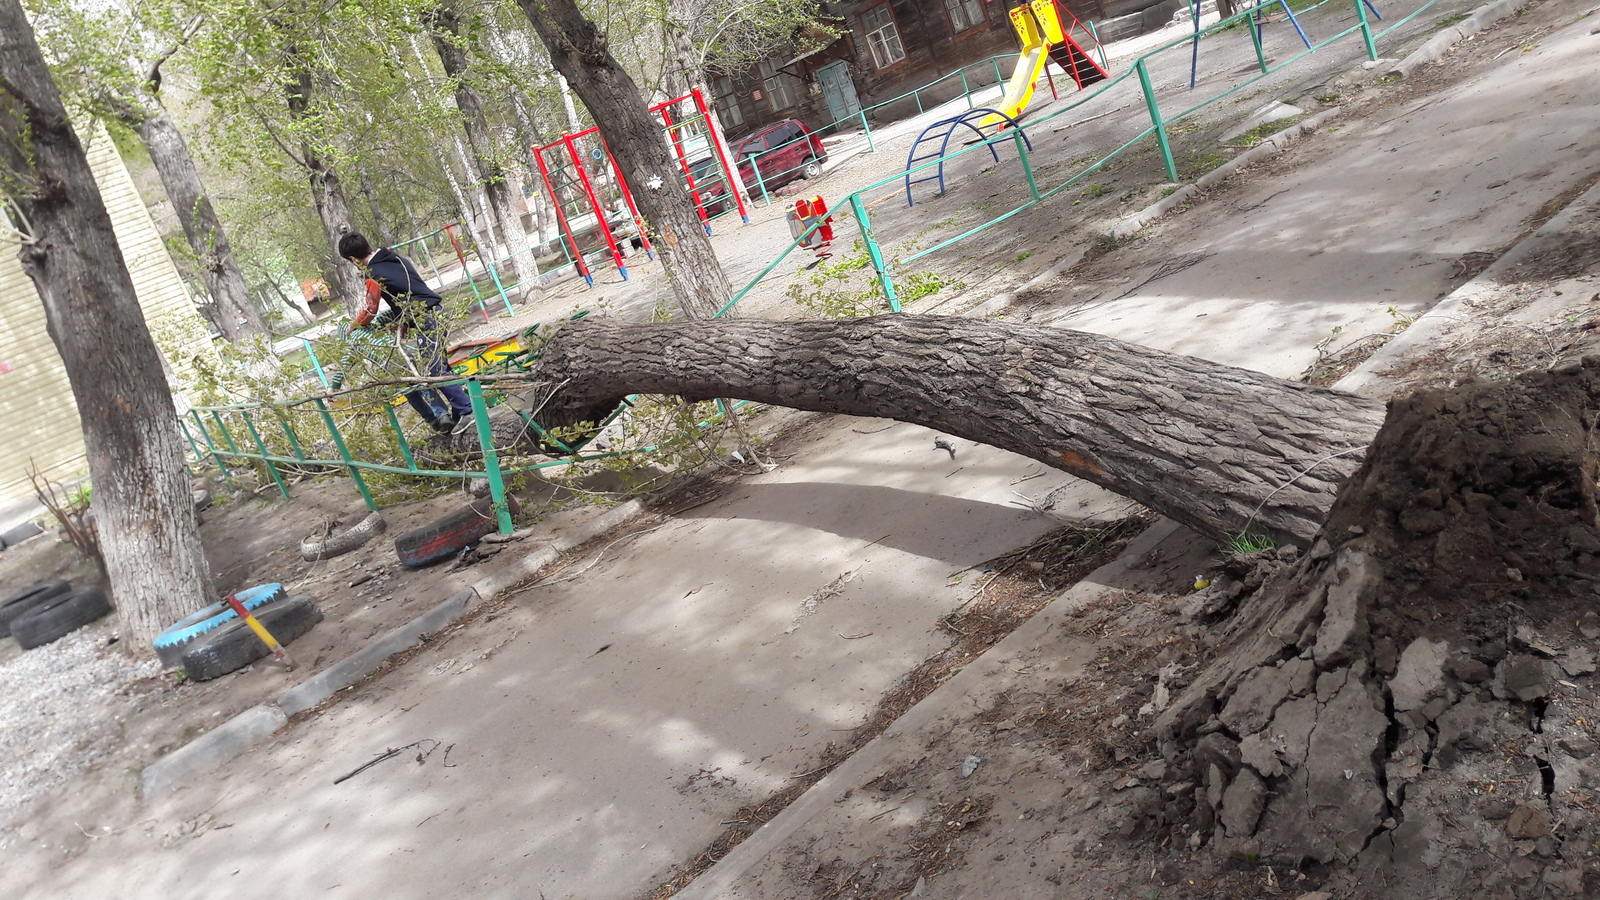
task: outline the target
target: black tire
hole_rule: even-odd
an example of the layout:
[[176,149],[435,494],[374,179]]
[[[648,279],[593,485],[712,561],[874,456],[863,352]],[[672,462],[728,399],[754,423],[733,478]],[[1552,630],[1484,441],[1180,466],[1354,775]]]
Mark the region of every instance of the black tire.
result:
[[[486,498],[443,518],[397,537],[394,545],[401,563],[408,568],[420,568],[452,558],[463,549],[476,543],[486,535],[497,531],[497,522],[491,500]],[[508,495],[507,499],[512,512],[516,512],[518,507],[514,498]]]
[[11,622],[12,633],[21,649],[32,649],[54,641],[111,613],[113,608],[104,592],[97,587],[86,587],[60,594]]
[[[243,620],[237,620],[205,634],[188,645],[182,656],[182,664],[188,678],[193,681],[211,680],[239,669],[269,654],[267,646]],[[324,617],[312,597],[300,595],[278,599],[257,609],[252,613],[279,643],[286,646],[306,633]]]
[[15,546],[30,538],[43,533],[43,529],[34,522],[30,521],[16,526],[0,534],[0,546],[9,547]]
[[38,583],[0,602],[0,637],[10,636],[12,622],[49,600],[70,590],[70,583],[58,580]]

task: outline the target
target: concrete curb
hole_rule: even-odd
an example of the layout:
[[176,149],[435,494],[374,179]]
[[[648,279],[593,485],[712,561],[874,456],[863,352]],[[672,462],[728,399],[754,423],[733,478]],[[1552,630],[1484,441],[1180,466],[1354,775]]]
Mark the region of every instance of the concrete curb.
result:
[[312,708],[370,674],[395,654],[420,644],[423,636],[450,625],[475,604],[489,600],[529,578],[562,554],[644,513],[644,505],[635,499],[581,524],[528,554],[516,563],[458,593],[419,616],[394,629],[279,696],[275,702],[251,708],[146,767],[141,774],[141,792],[146,801],[159,799],[269,738],[294,715]]
[[288,716],[275,705],[260,705],[247,710],[144,769],[141,776],[141,793],[147,801],[162,797],[196,777],[219,767],[245,750],[270,736],[287,722]]
[[952,710],[991,675],[993,668],[984,662],[1018,652],[1037,642],[1062,617],[1103,594],[1105,582],[1126,571],[1182,526],[1164,519],[1135,538],[1116,559],[1094,571],[902,715],[881,734],[841,764],[676,895],[673,900],[714,900],[725,897],[734,884],[817,814],[835,804],[866,775],[881,766],[902,739]]
[[1369,394],[1383,384],[1383,371],[1398,362],[1417,345],[1432,339],[1448,328],[1448,323],[1461,318],[1460,309],[1467,302],[1487,292],[1499,282],[1502,275],[1569,229],[1575,220],[1582,216],[1600,214],[1600,184],[1596,184],[1538,229],[1503,254],[1481,273],[1456,289],[1420,316],[1407,328],[1334,385],[1337,390]]
[[1439,32],[1407,56],[1386,74],[1407,78],[1417,67],[1440,58],[1456,44],[1508,15],[1521,6],[1524,0],[1497,0],[1479,7],[1464,20]]
[[1329,120],[1343,112],[1343,107],[1336,107],[1313,116],[1274,134],[1255,147],[1242,153],[1188,185],[1180,187],[1172,194],[1131,215],[1113,228],[1111,234],[1115,237],[1126,237],[1138,232],[1157,219],[1189,202],[1205,189],[1226,179],[1245,167],[1287,149],[1296,139],[1314,132]]

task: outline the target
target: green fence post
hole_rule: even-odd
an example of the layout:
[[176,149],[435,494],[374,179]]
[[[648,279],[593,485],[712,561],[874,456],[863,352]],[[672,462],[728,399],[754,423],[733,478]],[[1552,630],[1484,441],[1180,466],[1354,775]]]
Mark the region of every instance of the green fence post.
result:
[[315,402],[338,452],[370,511],[376,512],[378,508],[355,463],[350,455],[346,445],[324,401],[318,398]]
[[1359,17],[1359,21],[1366,50],[1370,61],[1376,61],[1378,57],[1367,11],[1364,0],[1355,0],[1356,9]]
[[969,110],[974,108],[974,104],[971,95],[970,85],[964,68],[960,71],[963,85],[963,91]]
[[218,411],[214,410],[210,414],[218,426],[225,441],[233,454],[238,455],[239,451],[237,445],[231,436],[222,420]]
[[751,157],[751,168],[756,179],[764,201],[767,206],[771,206],[771,199],[765,185],[764,179],[755,158]]
[[1169,180],[1175,182],[1179,179],[1164,123],[1160,115],[1144,59],[1135,62],[1135,67],[1154,128]]
[[417,468],[413,456],[398,419],[392,405],[385,403],[385,409],[396,437],[400,453],[408,468],[414,472]]
[[898,313],[901,309],[892,279],[886,265],[877,241],[871,231],[870,221],[865,207],[858,192],[849,198],[854,216],[856,219],[883,292],[889,304],[891,311]]
[[[507,294],[505,289],[500,280],[494,263],[485,263],[504,306],[508,317],[515,315]],[[483,256],[480,250],[478,254],[481,263],[483,261]]]
[[186,422],[181,416],[179,420],[180,429],[189,445],[193,453],[197,463],[203,459],[204,455],[200,450],[187,426]]
[[[1005,80],[1001,72],[997,56],[991,56],[991,63],[993,67],[997,85],[1004,85]],[[1004,90],[1002,86],[1002,91]]]
[[1109,66],[1103,44],[1098,37],[1097,31],[1092,20],[1085,23],[1090,33],[1096,44],[1101,61],[1101,66],[1109,72]]
[[1013,140],[1016,146],[1030,191],[1034,201],[1040,200],[1040,193],[1026,148],[1021,129],[1013,129]]
[[1250,34],[1260,70],[1264,74],[1268,73],[1269,67],[1265,59],[1260,31],[1260,25],[1258,20],[1259,12],[1253,12],[1245,21]]
[[925,113],[920,97],[920,90],[913,92],[913,97],[916,103],[920,115]]
[[329,380],[324,371],[309,339],[301,338],[304,347],[313,364],[315,371],[326,390],[330,386]]
[[233,477],[231,472],[223,461],[222,456],[216,447],[198,411],[191,409],[190,414],[201,432],[209,452],[216,463],[221,473],[231,486],[233,483]]
[[287,415],[280,409],[274,409],[281,428],[290,444],[293,451],[298,459],[303,462],[308,460],[289,422]]
[[283,497],[289,499],[290,493],[274,463],[267,458],[270,454],[253,423],[248,411],[240,410],[248,431],[263,458],[262,460]]
[[469,379],[466,385],[471,403],[494,509],[496,514],[498,527],[501,534],[511,534],[514,529],[506,497],[505,487],[490,424],[481,384],[477,379]]
[[869,152],[876,152],[875,143],[873,139],[871,129],[864,111],[860,111],[859,116],[863,126],[865,134],[869,147]]

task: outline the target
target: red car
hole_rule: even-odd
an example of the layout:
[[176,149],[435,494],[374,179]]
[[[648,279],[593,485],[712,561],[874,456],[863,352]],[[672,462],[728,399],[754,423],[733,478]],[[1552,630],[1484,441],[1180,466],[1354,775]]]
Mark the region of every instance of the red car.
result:
[[[745,190],[754,197],[760,197],[763,185],[768,193],[798,179],[817,177],[828,155],[820,139],[797,119],[786,119],[764,127],[753,134],[733,143],[732,149]],[[712,217],[732,208],[720,170],[713,159],[705,158],[690,164],[705,215]]]

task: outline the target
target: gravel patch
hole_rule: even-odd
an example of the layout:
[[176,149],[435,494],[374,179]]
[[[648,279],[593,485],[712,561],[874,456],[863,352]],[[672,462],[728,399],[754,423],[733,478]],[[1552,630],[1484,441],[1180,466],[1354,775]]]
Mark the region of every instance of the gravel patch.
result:
[[19,655],[0,665],[0,794],[0,824],[8,823],[30,800],[107,760],[116,749],[124,718],[137,709],[141,698],[159,690],[159,662],[131,660],[115,647],[108,647],[105,629],[85,629],[53,643]]

